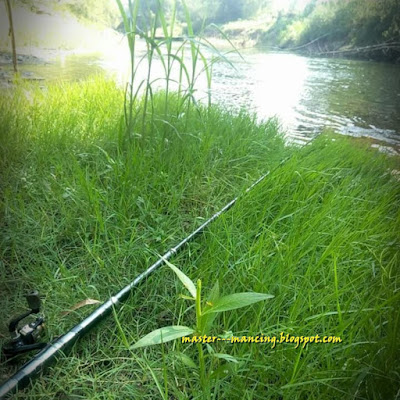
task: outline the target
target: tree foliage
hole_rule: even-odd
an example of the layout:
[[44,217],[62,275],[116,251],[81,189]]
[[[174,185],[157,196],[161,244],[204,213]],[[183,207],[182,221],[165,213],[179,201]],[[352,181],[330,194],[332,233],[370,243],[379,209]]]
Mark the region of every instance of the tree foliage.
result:
[[380,43],[390,40],[398,39],[400,32],[400,2],[397,0],[352,0],[345,2],[338,1],[316,7],[312,13],[307,17],[306,26],[300,41],[306,41],[316,37],[325,31],[335,40],[357,45],[364,45]]
[[39,12],[42,6],[51,10],[63,10],[70,13],[80,20],[84,20],[102,25],[113,27],[119,22],[119,12],[115,0],[37,0],[14,0],[16,4],[22,5],[31,9],[32,12]]
[[[270,43],[277,44],[283,47],[293,47],[311,45],[310,50],[315,47],[319,51],[333,51],[345,47],[369,47],[374,46],[374,52],[381,53],[378,58],[395,59],[400,56],[400,47],[394,47],[400,40],[400,0],[350,0],[346,1],[334,0],[323,2],[312,0],[304,9],[302,13],[297,15],[279,15],[274,24],[265,34],[263,40]],[[374,57],[373,53],[368,55]],[[384,44],[389,44],[385,48]]]
[[197,0],[188,0],[187,3],[192,15],[192,19],[198,24],[204,20],[208,23],[212,23],[221,24],[240,19],[244,19],[252,17],[262,6],[265,2],[265,0],[205,0],[200,2]]
[[59,3],[62,3],[63,6],[73,14],[79,18],[82,18],[89,21],[102,24],[109,26],[115,26],[115,25],[119,19],[119,14],[117,5],[115,1],[111,0],[60,0]]

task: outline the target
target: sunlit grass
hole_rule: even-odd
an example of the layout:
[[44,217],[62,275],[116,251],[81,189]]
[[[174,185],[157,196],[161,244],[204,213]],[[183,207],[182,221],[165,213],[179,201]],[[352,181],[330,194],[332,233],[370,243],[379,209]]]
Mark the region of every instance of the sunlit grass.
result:
[[[229,331],[236,335],[279,335],[281,331],[295,335],[338,335],[344,340],[340,345],[310,345],[304,350],[285,343],[274,348],[260,344],[213,345],[215,351],[235,356],[239,364],[206,357],[206,368],[213,371],[211,398],[261,399],[266,398],[394,398],[398,379],[399,231],[399,182],[390,174],[395,162],[361,146],[353,147],[348,138],[322,138],[301,150],[285,149],[274,121],[259,125],[251,115],[234,116],[215,107],[193,107],[189,119],[178,114],[179,99],[170,94],[166,115],[163,92],[154,97],[154,111],[132,137],[137,145],[126,146],[123,109],[124,93],[112,83],[100,79],[82,84],[49,87],[46,91],[19,86],[15,95],[2,95],[0,104],[1,242],[1,318],[4,322],[24,308],[23,292],[31,287],[43,292],[49,339],[62,334],[90,311],[86,307],[62,318],[60,314],[84,298],[105,299],[129,282],[161,253],[171,247],[268,169],[273,170],[269,178],[211,226],[204,236],[171,261],[194,279],[201,279],[206,292],[218,279],[222,294],[250,291],[273,294],[276,298],[242,311],[233,311],[217,320],[214,333]],[[116,315],[121,327],[111,317],[75,347],[72,353],[16,398],[59,398],[66,395],[91,399],[150,398],[202,398],[198,370],[185,364],[175,351],[181,351],[196,361],[197,348],[175,342],[156,348],[128,351],[123,341],[132,344],[149,332],[166,325],[195,324],[189,302],[178,297],[182,291],[179,283],[165,267],[144,283]],[[273,169],[290,151],[294,156],[283,166]],[[1,375],[11,372],[3,363]]]
[[[1,236],[2,260],[1,268],[2,320],[6,321],[25,305],[22,294],[30,287],[37,287],[45,296],[44,304],[50,336],[55,338],[76,323],[81,312],[62,318],[60,313],[79,301],[88,297],[103,300],[134,278],[156,255],[172,246],[246,186],[279,161],[285,152],[282,139],[277,133],[277,125],[274,121],[256,126],[253,117],[245,114],[235,117],[216,108],[208,110],[204,108],[193,109],[190,121],[176,114],[177,99],[170,95],[169,104],[170,114],[166,117],[162,93],[154,98],[155,118],[150,117],[141,131],[148,129],[145,141],[138,133],[133,138],[135,145],[126,147],[123,113],[124,93],[112,83],[97,79],[92,82],[70,85],[53,86],[44,91],[26,86],[17,87],[16,92],[2,93],[0,105]],[[2,332],[7,335],[5,324]]]

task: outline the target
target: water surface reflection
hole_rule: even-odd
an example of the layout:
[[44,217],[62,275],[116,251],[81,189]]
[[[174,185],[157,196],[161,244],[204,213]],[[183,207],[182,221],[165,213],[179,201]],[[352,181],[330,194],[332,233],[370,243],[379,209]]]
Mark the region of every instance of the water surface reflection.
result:
[[[236,54],[229,54],[235,68],[226,63],[214,64],[213,71],[212,97],[214,101],[231,110],[247,109],[256,112],[259,118],[268,118],[276,115],[290,136],[304,138],[311,137],[320,132],[326,127],[331,127],[341,133],[358,137],[370,137],[395,145],[400,145],[400,66],[383,63],[337,59],[310,58],[292,54],[263,52],[255,49],[242,51],[243,59]],[[103,71],[113,76],[123,86],[129,78],[129,56],[124,42],[119,45],[102,54],[68,56],[48,65],[23,66],[22,70],[28,70],[51,81],[84,79],[95,72]],[[207,100],[207,87],[204,74],[198,79],[199,91],[195,93],[198,99]],[[160,61],[153,63],[153,80],[163,76],[162,66]],[[146,76],[147,62],[144,56],[136,81],[140,82]],[[145,48],[143,44],[137,55],[137,59],[145,55]],[[177,65],[172,78],[177,80],[179,71]],[[165,84],[160,79],[157,84],[161,88]]]

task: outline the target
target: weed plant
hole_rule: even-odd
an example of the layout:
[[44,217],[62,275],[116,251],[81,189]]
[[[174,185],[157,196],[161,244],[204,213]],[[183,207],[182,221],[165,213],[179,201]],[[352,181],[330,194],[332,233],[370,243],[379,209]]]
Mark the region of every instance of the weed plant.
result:
[[278,335],[282,332],[300,336],[331,335],[340,336],[344,342],[335,345],[315,344],[296,349],[294,344],[281,344],[272,349],[269,345],[251,344],[232,345],[222,344],[215,351],[230,354],[240,361],[228,375],[224,383],[216,383],[217,398],[302,398],[323,399],[343,397],[387,399],[396,397],[399,385],[399,307],[399,182],[392,177],[391,170],[399,161],[390,162],[367,148],[357,148],[348,138],[336,138],[333,142],[329,136],[319,138],[316,142],[300,151],[211,227],[209,233],[198,246],[198,252],[179,261],[177,265],[195,265],[197,275],[202,277],[206,287],[218,278],[226,291],[250,290],[271,293],[275,298],[247,312],[232,312],[220,321],[222,330],[231,331],[236,335]]

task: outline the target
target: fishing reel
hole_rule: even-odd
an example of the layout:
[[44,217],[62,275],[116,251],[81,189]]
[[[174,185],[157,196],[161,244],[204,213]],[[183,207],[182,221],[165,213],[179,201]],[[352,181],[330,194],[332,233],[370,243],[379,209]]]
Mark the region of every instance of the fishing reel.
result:
[[37,291],[33,291],[26,295],[26,299],[30,310],[14,318],[9,324],[9,332],[11,336],[11,340],[4,344],[2,348],[2,353],[5,358],[9,359],[13,357],[30,351],[43,349],[47,344],[38,341],[44,330],[44,319],[42,316],[38,316],[34,321],[26,324],[19,328],[20,322],[32,314],[39,314],[41,305],[41,300]]

